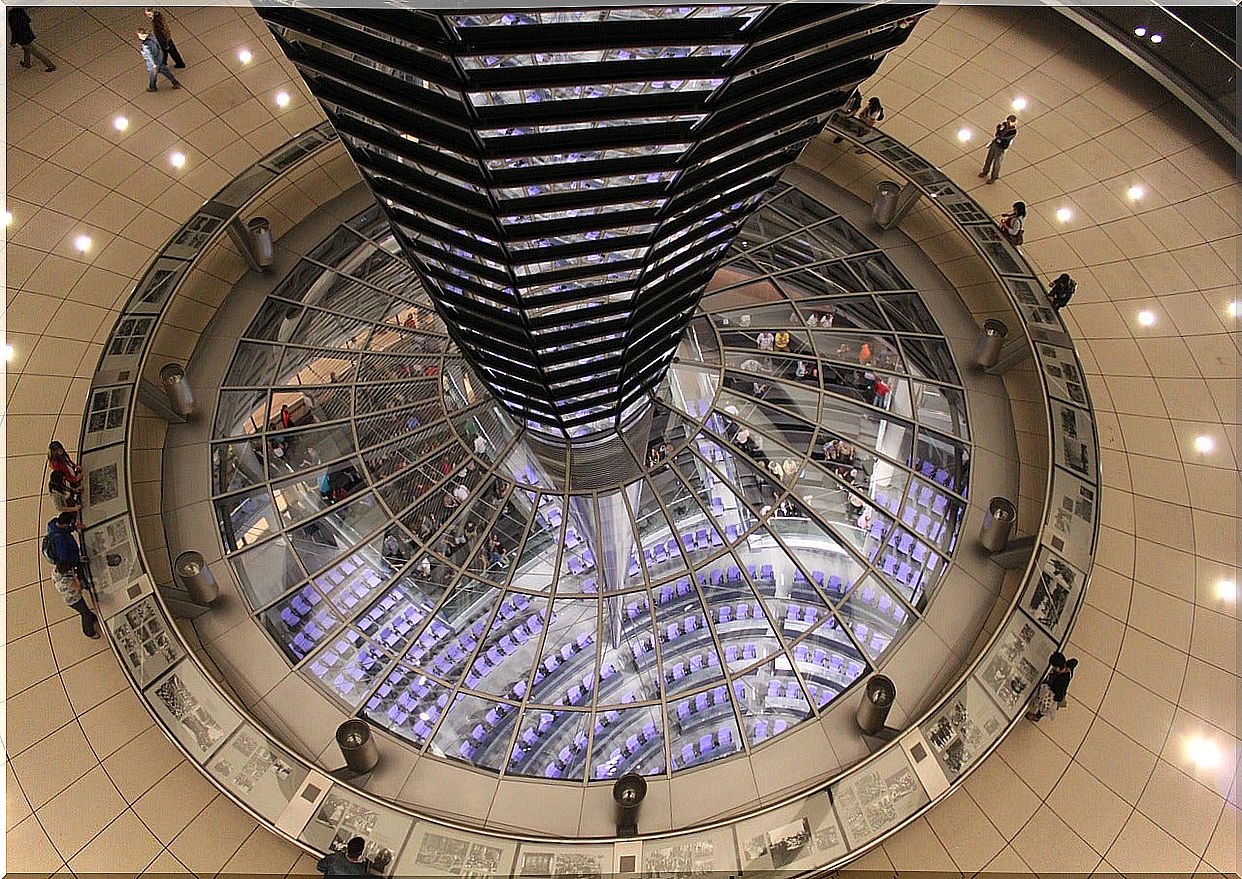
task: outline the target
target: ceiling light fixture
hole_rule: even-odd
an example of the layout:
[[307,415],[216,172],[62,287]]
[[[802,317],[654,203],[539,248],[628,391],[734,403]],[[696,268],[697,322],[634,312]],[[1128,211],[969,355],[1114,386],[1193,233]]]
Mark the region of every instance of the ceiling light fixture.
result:
[[1163,36],[1160,34],[1152,34],[1150,38],[1151,42],[1155,44],[1160,44],[1163,40]]
[[957,135],[957,139],[961,142],[965,143],[971,140],[973,136],[973,132],[967,128],[958,129]]
[[184,153],[178,152],[174,152],[169,156],[169,160],[173,167],[180,169],[186,164],[186,157]]
[[1238,316],[1239,306],[1237,301],[1231,301],[1227,307],[1228,314],[1231,318],[1235,318]]
[[5,360],[10,362],[13,358],[15,353],[14,349],[12,345],[5,345]]
[[251,52],[248,49],[244,48],[238,51],[238,59],[243,64],[249,64],[253,57]]
[[1130,200],[1135,201],[1141,199],[1145,194],[1145,189],[1142,185],[1136,184],[1129,187],[1127,191],[1127,195]]
[[89,235],[82,234],[75,237],[75,248],[80,252],[84,253],[88,251],[92,244],[92,240]]
[[1212,452],[1215,446],[1214,439],[1209,435],[1201,435],[1195,438],[1194,443],[1195,450],[1201,454],[1206,454]]
[[1218,599],[1230,603],[1236,601],[1236,582],[1231,580],[1220,580],[1216,586],[1216,594]]
[[1139,37],[1144,37],[1147,33],[1147,28],[1140,26],[1134,29],[1134,34]]
[[12,224],[13,220],[13,214],[9,211],[5,210],[5,225],[8,226]]
[[129,122],[128,118],[122,115],[116,116],[113,121],[113,127],[119,132],[125,132],[129,126]]
[[1056,219],[1062,223],[1068,222],[1073,216],[1073,212],[1067,207],[1058,208],[1055,214]]
[[290,95],[284,91],[280,91],[275,96],[275,102],[280,107],[286,107],[290,101]]
[[1151,311],[1145,310],[1138,313],[1137,318],[1139,324],[1145,327],[1149,327],[1154,325],[1156,321],[1156,315]]
[[1011,103],[1012,110],[1021,111],[1026,109],[1028,105],[1028,101],[1025,97],[1019,96],[1014,99]]

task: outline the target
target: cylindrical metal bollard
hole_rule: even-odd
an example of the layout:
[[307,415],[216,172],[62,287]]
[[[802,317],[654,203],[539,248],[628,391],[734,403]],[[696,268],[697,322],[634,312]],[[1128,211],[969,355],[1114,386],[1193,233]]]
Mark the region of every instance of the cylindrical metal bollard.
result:
[[884,226],[892,222],[897,210],[898,198],[901,192],[901,185],[891,181],[882,181],[877,184],[872,209],[872,221],[879,226]]
[[1007,544],[1008,538],[1016,520],[1016,509],[1013,503],[1004,498],[994,496],[989,503],[987,513],[980,530],[980,541],[984,548],[993,553],[1003,551]]
[[862,699],[856,713],[856,723],[863,732],[873,736],[884,728],[887,716],[895,699],[895,686],[890,678],[876,673],[867,681]]
[[269,267],[273,263],[274,251],[270,223],[268,219],[261,217],[256,217],[249,220],[247,224],[250,238],[251,254],[256,264],[262,269]]
[[195,407],[195,401],[191,386],[185,378],[184,368],[180,364],[174,363],[168,363],[160,370],[159,377],[170,407],[176,414],[184,418],[193,414]]
[[359,719],[350,719],[341,724],[337,729],[336,738],[347,768],[358,774],[364,774],[373,770],[379,761],[378,750],[369,726],[366,721]]
[[989,319],[984,321],[983,329],[977,340],[974,355],[975,364],[985,369],[995,366],[999,359],[1008,331],[1007,327],[1002,321]]
[[178,577],[194,602],[204,605],[210,605],[219,595],[219,585],[200,552],[186,551],[177,556],[174,567]]

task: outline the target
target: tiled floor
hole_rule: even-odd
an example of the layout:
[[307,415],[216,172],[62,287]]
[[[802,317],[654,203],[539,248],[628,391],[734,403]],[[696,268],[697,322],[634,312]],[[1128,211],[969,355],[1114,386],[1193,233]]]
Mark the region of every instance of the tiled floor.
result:
[[[972,187],[989,130],[1019,94],[1029,99],[1001,181],[977,194],[998,213],[1019,197],[1030,205],[1026,253],[1046,276],[1069,270],[1080,283],[1067,317],[1088,368],[1099,419],[1106,490],[1096,577],[1073,640],[1081,662],[1068,709],[1050,723],[1020,728],[956,795],[855,865],[860,869],[1031,872],[1235,872],[1237,847],[1236,604],[1218,596],[1218,582],[1233,579],[1236,554],[1237,342],[1228,306],[1237,291],[1238,195],[1231,155],[1188,111],[1049,10],[943,6],[931,13],[865,92],[883,96],[892,132]],[[188,766],[153,726],[99,642],[86,642],[45,576],[36,545],[46,517],[41,454],[49,438],[76,439],[88,381],[116,308],[154,250],[196,206],[240,169],[319,117],[251,10],[223,8],[179,9],[172,18],[187,61],[183,91],[148,95],[129,33],[143,21],[135,9],[37,9],[32,15],[41,44],[57,56],[57,73],[21,69],[8,58],[8,342],[15,349],[8,376],[7,781],[8,870],[12,872],[314,872],[308,858],[254,825]],[[1192,762],[1187,744],[1198,739],[1215,746],[1216,765]],[[72,240],[84,231],[94,239],[88,254],[76,253]],[[1214,452],[1194,450],[1199,435],[1214,437]],[[272,98],[282,87],[294,97],[282,111]],[[174,149],[188,156],[179,172],[167,160]],[[111,125],[117,112],[131,120],[124,134]],[[1151,327],[1137,323],[1140,309],[1155,314]],[[236,59],[243,45],[254,54],[248,67]],[[964,126],[976,136],[964,146],[956,136]],[[1136,183],[1146,190],[1135,202],[1126,193]],[[1074,213],[1065,224],[1054,217],[1063,206]]]

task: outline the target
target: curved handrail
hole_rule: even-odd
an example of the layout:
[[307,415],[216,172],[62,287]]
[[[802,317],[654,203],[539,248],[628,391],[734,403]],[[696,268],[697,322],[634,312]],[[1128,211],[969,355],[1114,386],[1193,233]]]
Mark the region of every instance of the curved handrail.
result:
[[[163,595],[150,583],[150,564],[139,540],[124,456],[132,445],[139,385],[161,320],[181,284],[225,228],[280,177],[331,143],[332,131],[326,122],[290,140],[223,189],[178,231],[149,266],[109,336],[93,381],[79,446],[88,488],[84,545],[96,557],[114,555],[120,562],[97,598],[121,666],[165,734],[226,795],[272,831],[309,851],[323,851],[330,839],[313,817],[335,791],[391,819],[395,847],[386,869],[395,867],[407,842],[430,827],[499,845],[517,874],[516,847],[597,852],[612,839],[553,840],[529,834],[490,833],[384,802],[289,753],[247,710],[219,688],[173,623]],[[1070,461],[1048,435],[1045,518],[1019,588],[991,639],[939,700],[895,740],[818,788],[754,810],[742,818],[721,819],[686,830],[640,836],[636,844],[673,846],[717,835],[792,807],[821,821],[835,843],[819,852],[824,858],[798,868],[819,871],[837,868],[889,837],[944,797],[984,760],[1019,720],[1026,697],[1005,706],[986,693],[990,675],[1030,653],[1028,686],[1042,678],[1048,647],[1065,644],[1086,587],[1098,528],[1099,453],[1089,400],[1072,342],[1044,296],[1041,284],[1019,253],[1002,240],[987,213],[943,174],[892,138],[848,119],[831,122],[829,127],[903,174],[936,204],[986,261],[1021,321],[1022,333],[1036,364],[1049,422],[1080,439],[1081,455]],[[992,738],[952,774],[926,751],[936,735],[923,730],[959,704]],[[259,738],[269,757],[267,769],[243,791],[219,777],[222,762],[215,757],[243,734]],[[1022,608],[1044,576],[1034,568],[1039,558],[1073,573],[1057,619],[1040,621]],[[912,809],[879,826],[855,826],[864,811],[845,812],[874,782],[902,785],[899,791],[885,786],[883,795],[898,799],[918,793]],[[121,642],[137,614],[162,625],[167,653],[156,656],[155,669],[126,655]],[[1061,477],[1095,489],[1096,503],[1085,503],[1085,523],[1071,532],[1048,506]],[[739,852],[715,867],[733,872],[741,868]],[[267,784],[273,760],[284,784]]]

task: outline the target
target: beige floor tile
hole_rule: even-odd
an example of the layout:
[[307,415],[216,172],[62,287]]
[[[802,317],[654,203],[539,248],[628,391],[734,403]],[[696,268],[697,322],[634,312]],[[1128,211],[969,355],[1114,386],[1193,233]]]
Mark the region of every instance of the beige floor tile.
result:
[[1237,808],[1231,805],[1226,805],[1219,819],[1203,857],[1204,861],[1213,869],[1226,874],[1236,874],[1239,863],[1238,834],[1239,812]]
[[9,643],[7,647],[6,677],[7,693],[17,694],[55,675],[57,670],[47,630],[43,629]]
[[1157,764],[1138,804],[1139,811],[1197,855],[1202,855],[1213,832],[1224,805],[1223,796],[1201,785],[1161,759]]
[[71,704],[77,713],[83,713],[130,686],[111,649],[97,653],[63,670],[61,677]]
[[965,790],[1006,839],[1012,839],[1021,829],[1039,807],[1040,799],[1026,784],[1022,776],[1017,773],[1002,759],[988,759],[981,764],[966,781]]
[[97,766],[41,808],[36,814],[62,858],[70,859],[124,811],[125,803],[101,766]]
[[1048,805],[1085,841],[1101,856],[1107,852],[1131,814],[1133,807],[1078,764],[1071,763],[1047,801]]
[[987,866],[1006,846],[1006,840],[970,796],[959,790],[948,797],[927,814],[927,822],[950,857],[956,869],[967,875],[975,873]]
[[1220,669],[1237,673],[1238,620],[1232,615],[1227,615],[1202,607],[1195,607],[1193,615],[1193,629],[1190,641],[1190,653],[1197,658]]
[[1157,759],[1155,754],[1146,750],[1119,730],[1102,719],[1097,719],[1093,724],[1082,746],[1076,755],[1076,762],[1080,764],[1128,803],[1136,803],[1139,799]]
[[[214,799],[218,796],[216,789],[204,777],[197,768],[188,762],[182,761],[134,802],[134,810],[143,822],[160,841],[167,845]],[[114,759],[110,764],[119,764],[117,771],[124,771],[124,762]],[[128,749],[123,748],[115,757],[125,754]]]
[[1000,757],[1021,775],[1026,785],[1042,798],[1050,793],[1070,761],[1070,755],[1063,751],[1042,731],[1041,726],[1031,722],[1024,722],[1018,724],[997,750],[996,755]]
[[27,873],[42,876],[58,870],[64,866],[64,862],[35,816],[31,816],[9,830],[6,836],[6,867],[10,875]]
[[952,859],[925,819],[921,818],[913,822],[896,835],[885,842],[883,847],[894,868],[900,873],[924,870],[929,870],[949,876],[957,875],[957,870]]
[[221,795],[211,802],[167,847],[179,860],[196,873],[216,873],[235,855],[242,844],[255,829],[255,822],[230,800]]
[[[1126,631],[1116,670],[1140,686],[1170,703],[1174,703],[1180,691],[1185,668],[1188,658],[1186,654],[1144,634],[1137,629],[1131,628]],[[1139,583],[1135,589],[1147,589]]]
[[263,827],[255,829],[221,870],[224,873],[264,874],[285,875],[291,871],[303,853],[301,849],[275,835]]
[[5,771],[6,786],[5,791],[5,812],[6,830],[10,830],[27,817],[32,814],[32,809],[14,773],[10,764],[6,762]]
[[127,870],[144,870],[164,848],[147,829],[132,810],[127,809],[92,840],[77,854],[70,859],[69,866],[77,874],[105,873],[116,872],[119,865],[124,865]]
[[1163,743],[1174,713],[1174,705],[1131,680],[1119,672],[1113,676],[1101,707],[1100,716],[1153,753],[1158,752]]
[[36,810],[84,776],[97,765],[97,761],[78,723],[74,722],[65,725],[12,759],[11,767],[32,807]]
[[1048,805],[1043,804],[1012,842],[1012,846],[1026,864],[1037,873],[1090,873],[1098,864],[1101,858]]
[[1135,810],[1107,855],[1108,862],[1125,874],[1140,873],[1150,869],[1150,864],[1159,864],[1165,873],[1189,873],[1197,867],[1200,859],[1141,813]]
[[102,760],[130,742],[142,732],[152,727],[153,723],[150,715],[132,690],[127,687],[79,716],[79,721],[93,751],[98,758]]
[[69,721],[74,716],[60,680],[53,678],[30,688],[8,699],[6,707],[7,743],[10,758],[20,753]]
[[1193,656],[1189,658],[1179,706],[1230,734],[1237,735],[1237,699],[1238,689],[1238,677],[1202,661]]

